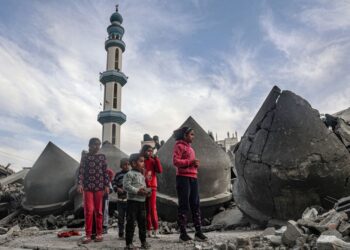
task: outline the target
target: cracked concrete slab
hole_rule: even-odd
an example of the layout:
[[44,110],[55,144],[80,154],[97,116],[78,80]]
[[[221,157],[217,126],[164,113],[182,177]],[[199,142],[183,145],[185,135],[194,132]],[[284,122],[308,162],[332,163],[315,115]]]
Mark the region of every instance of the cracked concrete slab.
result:
[[269,218],[283,219],[298,218],[306,207],[313,205],[329,206],[323,198],[328,195],[332,197],[339,198],[347,195],[350,190],[348,179],[350,175],[350,155],[346,148],[333,132],[328,130],[320,119],[318,111],[312,108],[306,100],[290,91],[281,91],[276,85],[271,91],[243,136],[235,157],[235,164],[238,175],[234,188],[234,196],[237,204],[243,212],[262,223],[266,223]]

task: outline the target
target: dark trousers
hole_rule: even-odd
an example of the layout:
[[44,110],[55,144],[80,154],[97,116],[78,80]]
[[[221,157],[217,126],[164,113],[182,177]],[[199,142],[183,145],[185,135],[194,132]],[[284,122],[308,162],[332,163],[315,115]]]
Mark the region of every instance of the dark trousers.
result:
[[119,235],[123,235],[124,234],[124,230],[125,220],[127,209],[127,202],[125,201],[118,201],[117,203],[118,219],[118,223]]
[[138,225],[139,231],[139,236],[141,243],[146,242],[146,213],[145,202],[134,201],[132,200],[128,200],[127,203],[127,214],[126,235],[126,244],[128,245],[132,243],[133,242],[133,238],[135,227],[135,222],[136,220]]
[[192,218],[196,231],[201,231],[201,222],[200,203],[197,178],[194,178],[182,176],[176,176],[176,186],[178,198],[178,223],[181,233],[186,232],[187,216],[190,209],[193,217]]

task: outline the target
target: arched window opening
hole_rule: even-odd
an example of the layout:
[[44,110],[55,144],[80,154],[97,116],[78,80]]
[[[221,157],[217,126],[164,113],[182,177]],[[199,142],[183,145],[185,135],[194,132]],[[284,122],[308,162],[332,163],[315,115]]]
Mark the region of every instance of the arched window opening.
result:
[[117,88],[117,84],[114,84],[113,97],[113,108],[116,109],[117,109],[117,90],[118,92]]
[[116,126],[114,123],[112,126],[112,144],[115,145],[116,143]]
[[119,70],[119,50],[120,49],[116,48],[115,55],[115,69],[118,70]]

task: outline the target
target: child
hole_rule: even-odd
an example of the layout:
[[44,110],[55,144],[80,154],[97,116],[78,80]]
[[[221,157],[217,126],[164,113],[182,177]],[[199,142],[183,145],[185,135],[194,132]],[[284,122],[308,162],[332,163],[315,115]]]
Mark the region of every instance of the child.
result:
[[91,138],[89,142],[89,152],[82,158],[79,169],[78,181],[78,185],[77,189],[79,193],[83,193],[84,201],[84,205],[85,227],[86,235],[83,239],[82,243],[86,244],[91,242],[93,216],[95,216],[96,226],[96,231],[97,235],[95,239],[96,242],[100,242],[103,240],[102,233],[102,223],[103,219],[102,210],[102,204],[103,194],[109,192],[109,180],[107,172],[106,156],[98,153],[101,143],[98,138]]
[[120,239],[124,238],[124,223],[126,215],[127,198],[127,194],[125,190],[123,188],[123,179],[126,173],[128,173],[129,169],[129,161],[127,158],[123,158],[122,160],[121,158],[120,165],[121,171],[116,174],[112,183],[114,191],[117,193],[118,198],[117,203],[118,219],[119,237]]
[[[107,234],[108,233],[109,215],[109,193],[104,193],[103,200],[103,234]],[[109,189],[111,193],[113,191],[112,184],[111,184],[114,177],[114,173],[112,169],[108,168],[107,167],[107,172],[109,179]]]
[[141,248],[146,249],[150,248],[150,245],[146,241],[146,219],[145,200],[147,195],[145,179],[143,174],[144,166],[144,157],[139,154],[131,154],[129,160],[132,170],[127,173],[124,177],[123,183],[124,189],[127,193],[127,213],[126,236],[126,249],[134,249],[133,243],[133,236],[135,228],[135,222],[136,220],[138,225],[139,231],[139,236],[141,243]]
[[141,154],[145,159],[145,178],[147,187],[153,189],[150,197],[146,199],[147,223],[147,227],[148,237],[152,237],[152,225],[154,232],[154,237],[159,238],[158,225],[158,218],[156,204],[157,180],[156,173],[162,173],[162,167],[159,158],[155,155],[153,155],[153,148],[149,145],[144,145],[141,150]]
[[196,232],[195,235],[195,239],[199,241],[206,241],[207,237],[201,232],[201,224],[200,203],[197,178],[197,170],[199,166],[199,160],[195,156],[195,152],[191,146],[191,144],[194,138],[194,130],[189,127],[183,127],[174,131],[174,136],[176,140],[176,143],[174,147],[173,158],[173,163],[176,168],[176,186],[178,197],[178,222],[180,230],[180,240],[185,242],[193,239],[186,233],[188,207],[190,207],[192,213],[192,217]]

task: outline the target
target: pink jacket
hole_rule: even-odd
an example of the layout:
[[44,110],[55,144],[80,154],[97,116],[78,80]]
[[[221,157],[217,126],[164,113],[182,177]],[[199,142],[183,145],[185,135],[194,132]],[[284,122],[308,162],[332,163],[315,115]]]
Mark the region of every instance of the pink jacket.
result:
[[192,161],[196,159],[195,156],[195,152],[191,146],[190,144],[183,140],[177,140],[175,146],[174,145],[173,160],[173,164],[175,165],[176,169],[176,175],[179,176],[184,176],[188,177],[197,178],[197,167],[195,167],[192,163]]

